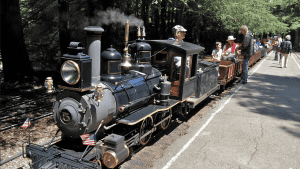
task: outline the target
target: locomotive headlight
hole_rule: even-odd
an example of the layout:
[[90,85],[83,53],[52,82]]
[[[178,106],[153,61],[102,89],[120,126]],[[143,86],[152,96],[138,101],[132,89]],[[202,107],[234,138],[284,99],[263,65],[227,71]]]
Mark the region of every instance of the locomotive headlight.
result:
[[64,62],[61,68],[61,75],[64,81],[69,84],[72,85],[76,84],[79,81],[80,77],[80,69],[77,63],[73,61],[69,60]]

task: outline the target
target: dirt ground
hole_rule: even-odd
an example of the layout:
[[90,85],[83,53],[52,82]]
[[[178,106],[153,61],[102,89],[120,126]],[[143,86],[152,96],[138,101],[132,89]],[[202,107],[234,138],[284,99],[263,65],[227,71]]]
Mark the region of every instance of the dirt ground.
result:
[[[3,75],[0,70],[0,108],[1,112],[0,117],[19,114],[33,107],[37,107],[47,103],[51,103],[53,101],[53,97],[49,96],[42,100],[37,100],[30,103],[26,103],[27,98],[39,98],[41,94],[44,94],[43,88],[43,84],[40,82],[22,83],[9,83],[3,82]],[[42,144],[51,140],[57,129],[54,123],[52,116],[35,121],[32,121],[31,127],[24,130],[19,127],[14,127],[11,129],[0,132],[0,161],[8,159],[22,152],[22,146],[23,142],[27,142],[30,134],[32,143],[38,144]],[[0,128],[6,127],[10,125],[15,124],[22,123],[27,116],[32,118],[44,114],[51,112],[52,111],[48,109],[41,109],[39,112],[37,111],[27,113],[21,116],[9,118],[8,120],[0,122]],[[13,169],[23,167],[24,169],[29,167],[28,163],[31,161],[21,156],[12,161],[0,166],[0,169]],[[2,109],[12,105],[22,102],[24,101],[24,104],[21,104],[17,107],[3,111]]]

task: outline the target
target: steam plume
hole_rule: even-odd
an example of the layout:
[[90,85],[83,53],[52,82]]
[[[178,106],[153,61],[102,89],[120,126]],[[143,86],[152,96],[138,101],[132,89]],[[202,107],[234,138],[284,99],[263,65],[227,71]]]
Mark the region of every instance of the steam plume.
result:
[[112,23],[120,23],[124,25],[125,25],[127,19],[129,20],[130,26],[142,26],[144,25],[144,21],[135,17],[136,16],[129,15],[131,16],[127,16],[122,12],[118,9],[108,9],[105,11],[101,11],[97,12],[98,18],[97,16],[98,22],[97,26],[102,26],[104,23],[104,25],[108,25]]

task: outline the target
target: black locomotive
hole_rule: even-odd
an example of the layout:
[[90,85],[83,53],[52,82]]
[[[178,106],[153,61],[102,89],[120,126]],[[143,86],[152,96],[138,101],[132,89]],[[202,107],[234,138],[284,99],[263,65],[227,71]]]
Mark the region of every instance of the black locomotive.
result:
[[[62,82],[59,88],[64,89],[57,97],[53,109],[53,115],[55,122],[62,134],[62,141],[47,147],[30,144],[26,146],[26,156],[32,159],[33,168],[101,168],[102,164],[109,168],[113,168],[129,157],[133,146],[144,145],[148,143],[154,131],[167,129],[173,115],[184,116],[200,102],[219,89],[218,78],[219,64],[199,60],[199,54],[204,48],[194,44],[169,40],[144,40],[145,32],[138,31],[138,39],[128,44],[129,23],[126,23],[125,47],[123,56],[111,47],[101,53],[101,35],[104,30],[100,27],[86,27],[88,48],[87,46],[88,55],[83,54],[84,48],[80,42],[70,42],[69,52],[61,57],[61,72]],[[96,144],[92,146],[84,146],[80,137],[86,134],[95,134]]]

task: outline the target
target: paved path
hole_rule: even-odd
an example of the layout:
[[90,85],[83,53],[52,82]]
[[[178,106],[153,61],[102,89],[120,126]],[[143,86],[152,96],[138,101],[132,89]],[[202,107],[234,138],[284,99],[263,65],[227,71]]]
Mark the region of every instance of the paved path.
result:
[[235,86],[225,98],[217,103],[216,107],[205,114],[203,118],[198,121],[191,126],[187,134],[176,141],[165,151],[163,158],[156,161],[153,168],[158,169],[220,169],[236,169],[300,169],[300,65],[300,61],[295,55],[289,58],[288,67],[283,69],[279,67],[278,61],[273,61],[274,55],[272,51],[268,56],[261,61],[252,68],[249,75],[253,74],[245,85],[240,84]]

